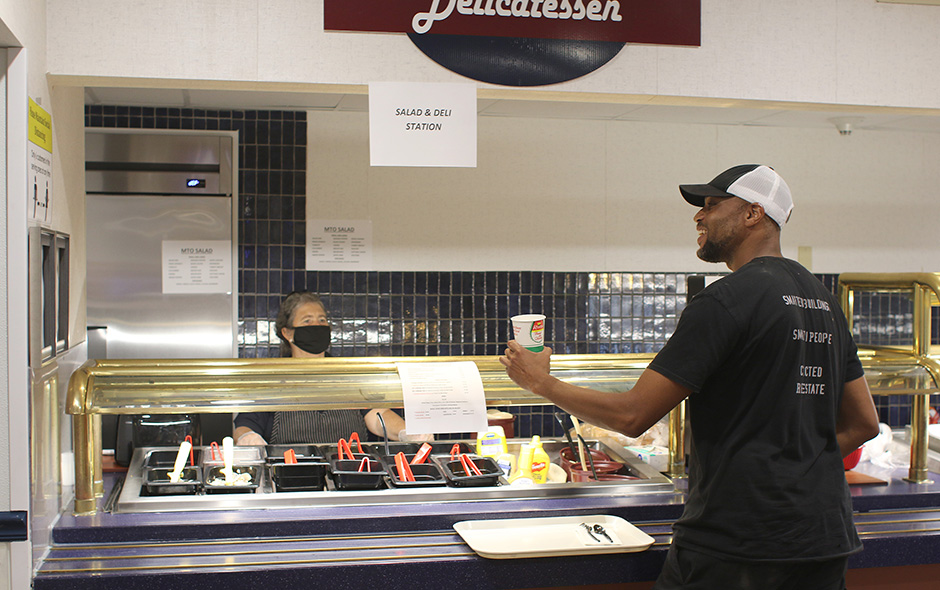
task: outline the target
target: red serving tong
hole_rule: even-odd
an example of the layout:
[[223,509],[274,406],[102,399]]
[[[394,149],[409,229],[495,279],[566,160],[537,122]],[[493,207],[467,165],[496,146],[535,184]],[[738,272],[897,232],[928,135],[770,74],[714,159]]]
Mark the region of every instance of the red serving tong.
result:
[[470,457],[466,454],[461,454],[459,458],[461,464],[466,472],[467,476],[478,475],[483,475],[482,473]]
[[432,449],[432,447],[429,443],[425,442],[421,446],[416,454],[411,461],[411,464],[421,464],[425,462],[429,456]]
[[349,444],[346,440],[341,438],[338,442],[338,451],[339,459],[342,460],[344,459],[344,453],[348,455],[348,460],[352,460],[356,457],[354,457]]
[[406,482],[414,482],[415,478],[412,472],[403,452],[398,452],[395,457],[395,461],[398,473],[398,480]]
[[371,465],[368,457],[364,457],[360,463],[357,472],[371,472]]
[[361,454],[365,452],[364,451],[361,445],[360,438],[358,432],[352,432],[349,437],[349,442],[355,441],[357,445],[357,452]]
[[450,450],[449,454],[452,459],[453,459],[457,458],[460,453],[460,445],[459,443],[455,443]]
[[[222,460],[221,453],[218,445],[216,441],[212,441],[210,445],[210,457],[212,461]],[[218,454],[218,459],[217,456],[217,452]]]
[[184,437],[184,440],[189,442],[190,444],[190,466],[194,466],[195,465],[194,460],[194,453],[192,445],[193,443],[192,438],[189,434]]
[[285,464],[296,464],[298,463],[294,449],[287,449],[284,453]]

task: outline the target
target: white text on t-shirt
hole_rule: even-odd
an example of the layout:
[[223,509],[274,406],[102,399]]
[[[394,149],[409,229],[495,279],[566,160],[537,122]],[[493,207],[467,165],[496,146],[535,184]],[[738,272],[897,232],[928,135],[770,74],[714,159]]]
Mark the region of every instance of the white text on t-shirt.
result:
[[794,329],[792,339],[812,343],[832,344],[832,334],[827,332],[815,332],[799,329]]

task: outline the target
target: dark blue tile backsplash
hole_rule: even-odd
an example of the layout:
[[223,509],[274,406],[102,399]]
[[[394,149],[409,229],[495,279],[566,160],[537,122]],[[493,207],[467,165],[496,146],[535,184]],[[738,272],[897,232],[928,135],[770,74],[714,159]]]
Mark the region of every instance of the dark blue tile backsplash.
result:
[[[239,354],[243,357],[270,357],[279,354],[274,322],[281,297],[296,289],[320,293],[329,309],[333,326],[332,353],[336,356],[398,356],[497,355],[509,337],[509,316],[519,313],[543,313],[548,317],[546,341],[560,354],[656,352],[672,333],[686,300],[686,273],[497,271],[479,272],[333,272],[305,271],[306,113],[289,111],[251,111],[113,106],[86,106],[86,127],[233,130],[239,131],[238,273],[239,287]],[[902,295],[856,296],[854,328],[860,344],[896,344],[912,342],[912,304]],[[516,436],[562,435],[552,416],[553,406],[509,407],[517,415]],[[910,409],[907,397],[876,397],[881,420],[897,427],[909,423]],[[818,275],[835,293],[838,275]],[[940,335],[940,318],[935,307],[932,319],[933,335]]]

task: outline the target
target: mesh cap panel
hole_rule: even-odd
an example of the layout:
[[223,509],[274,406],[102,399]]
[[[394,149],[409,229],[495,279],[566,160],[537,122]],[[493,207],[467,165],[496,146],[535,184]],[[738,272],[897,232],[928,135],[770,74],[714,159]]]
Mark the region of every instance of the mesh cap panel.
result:
[[768,216],[772,219],[781,227],[786,223],[793,208],[793,203],[789,187],[782,178],[772,169],[766,166],[760,166],[741,176],[728,187],[727,192],[748,202],[761,204]]

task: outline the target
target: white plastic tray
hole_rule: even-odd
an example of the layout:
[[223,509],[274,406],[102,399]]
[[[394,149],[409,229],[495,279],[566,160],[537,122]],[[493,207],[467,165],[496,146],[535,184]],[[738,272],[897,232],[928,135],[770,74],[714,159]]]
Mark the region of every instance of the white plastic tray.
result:
[[[651,546],[654,539],[620,517],[608,515],[548,517],[461,521],[452,526],[468,545],[480,556],[493,559],[503,559],[643,551]],[[596,524],[601,525],[610,537],[610,540],[596,533],[591,537],[582,523],[592,527]]]

